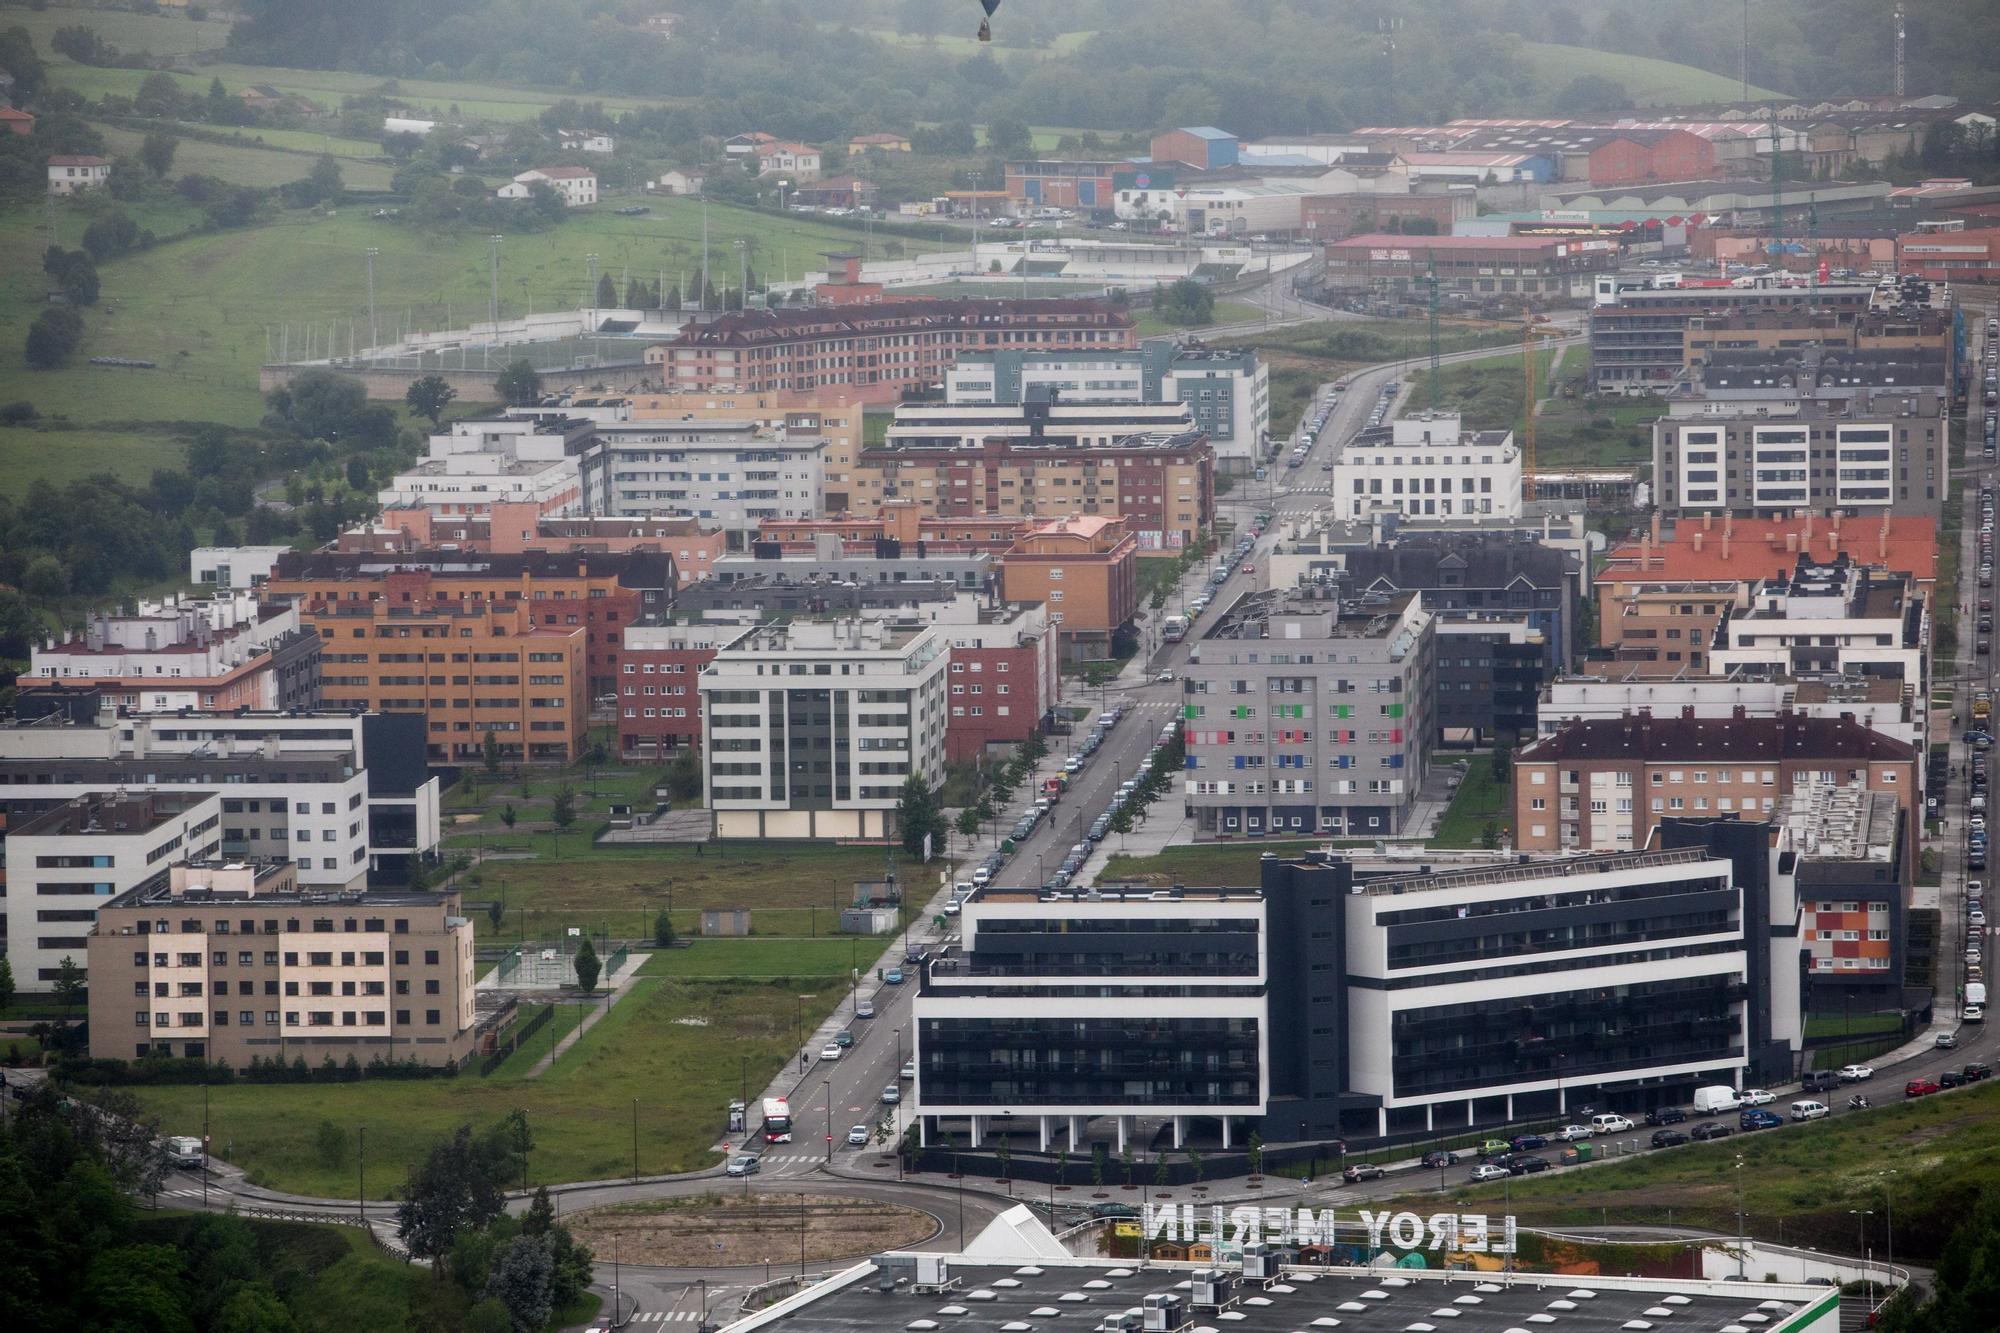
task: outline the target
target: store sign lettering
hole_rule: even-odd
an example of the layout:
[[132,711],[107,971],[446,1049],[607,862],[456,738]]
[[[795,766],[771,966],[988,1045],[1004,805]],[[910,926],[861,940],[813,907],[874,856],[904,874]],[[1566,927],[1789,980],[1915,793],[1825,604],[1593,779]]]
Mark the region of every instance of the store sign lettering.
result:
[[1143,1203],[1140,1232],[1149,1239],[1188,1243],[1200,1241],[1292,1245],[1333,1245],[1345,1240],[1359,1245],[1364,1235],[1369,1249],[1430,1250],[1509,1255],[1517,1252],[1517,1230],[1515,1217],[1468,1213],[1422,1214],[1358,1209],[1350,1217],[1337,1219],[1337,1209],[1301,1207],[1209,1206],[1204,1210],[1193,1204],[1157,1204]]

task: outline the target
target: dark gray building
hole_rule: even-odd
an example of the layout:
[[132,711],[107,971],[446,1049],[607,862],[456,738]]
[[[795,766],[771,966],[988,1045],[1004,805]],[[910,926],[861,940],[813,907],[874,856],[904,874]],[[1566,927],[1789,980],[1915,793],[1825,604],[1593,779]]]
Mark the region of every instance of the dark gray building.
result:
[[1379,547],[1349,550],[1344,557],[1348,588],[1352,595],[1421,592],[1425,609],[1438,613],[1465,612],[1523,617],[1542,634],[1544,659],[1553,670],[1566,670],[1574,658],[1584,575],[1575,556],[1520,535],[1508,537],[1451,533],[1422,536],[1400,536]]
[[1435,723],[1441,742],[1447,732],[1470,733],[1473,745],[1487,745],[1510,734],[1526,739],[1536,733],[1541,688],[1554,674],[1542,631],[1535,627],[1526,613],[1484,612],[1444,612],[1437,616]]

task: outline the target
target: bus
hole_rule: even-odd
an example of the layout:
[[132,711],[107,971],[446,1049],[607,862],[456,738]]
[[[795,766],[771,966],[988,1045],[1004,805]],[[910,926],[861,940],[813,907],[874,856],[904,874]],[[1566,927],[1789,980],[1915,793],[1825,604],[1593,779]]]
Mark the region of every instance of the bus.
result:
[[1183,640],[1189,627],[1187,617],[1179,615],[1167,616],[1162,623],[1162,641],[1168,643],[1175,643]]
[[793,1138],[793,1130],[788,1101],[783,1098],[766,1098],[762,1100],[763,1134],[766,1144],[790,1143]]

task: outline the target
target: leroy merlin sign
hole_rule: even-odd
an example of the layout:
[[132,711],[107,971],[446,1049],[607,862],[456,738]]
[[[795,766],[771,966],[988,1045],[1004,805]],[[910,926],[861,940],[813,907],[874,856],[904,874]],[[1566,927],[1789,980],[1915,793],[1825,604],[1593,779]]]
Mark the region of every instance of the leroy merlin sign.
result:
[[1340,1219],[1333,1208],[1235,1206],[1143,1203],[1139,1227],[1146,1238],[1189,1243],[1206,1240],[1214,1243],[1304,1245],[1360,1244],[1365,1236],[1368,1249],[1433,1250],[1510,1255],[1516,1253],[1516,1220],[1512,1215],[1497,1217],[1482,1214],[1390,1212],[1359,1209]]

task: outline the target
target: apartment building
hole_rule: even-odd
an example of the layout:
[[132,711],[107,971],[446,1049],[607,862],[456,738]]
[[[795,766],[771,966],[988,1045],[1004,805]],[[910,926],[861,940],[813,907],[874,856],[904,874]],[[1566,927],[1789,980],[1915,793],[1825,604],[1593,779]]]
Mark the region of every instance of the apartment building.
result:
[[791,552],[754,542],[749,553],[727,555],[715,562],[714,575],[718,583],[772,579],[804,583],[816,580],[880,585],[942,583],[970,592],[992,592],[998,583],[998,558],[985,552],[958,551],[932,552],[923,546],[907,549],[892,545],[879,553],[847,549],[830,533],[818,538],[819,553]]
[[[1593,275],[1615,267],[1619,251],[1616,241],[1510,236],[1415,236],[1376,232],[1345,237],[1325,245],[1325,269],[1329,283],[1339,289],[1367,288],[1421,300],[1434,273],[1441,290],[1482,300],[1509,297],[1546,301],[1580,300],[1590,295]],[[1432,160],[1462,156],[1451,154],[1407,154],[1414,175],[1463,175],[1472,179],[1527,171],[1535,159],[1501,154],[1463,163]]]
[[87,944],[92,970],[89,1005],[92,1058],[133,1060],[153,1056],[224,1060],[240,1070],[255,1058],[287,1064],[402,1062],[455,1066],[474,1050],[474,931],[454,892],[309,893],[301,890],[287,862],[225,862],[192,858],[155,868],[143,881],[105,902]]
[[837,513],[849,508],[849,474],[864,442],[864,405],[860,393],[837,387],[805,392],[785,390],[750,393],[641,392],[625,395],[626,420],[638,423],[660,420],[688,422],[749,421],[768,431],[784,430],[791,437],[824,439],[824,500],[826,512]]
[[816,518],[823,510],[826,442],[822,437],[795,434],[788,428],[769,429],[750,421],[647,421],[597,425],[580,467],[585,509],[609,516],[675,514],[724,530],[731,549],[742,549],[750,532],[767,520]]
[[1710,652],[1719,627],[1733,610],[1747,602],[1748,584],[1726,580],[1652,583],[1625,578],[1608,570],[1599,574],[1597,585],[1598,648],[1591,655],[1593,670],[1626,679],[1695,676],[1711,674]]
[[377,495],[383,509],[418,505],[445,516],[458,517],[486,514],[495,503],[531,504],[538,514],[563,515],[579,511],[581,498],[579,459],[590,443],[593,423],[585,419],[531,414],[508,414],[501,417],[454,420],[446,432],[429,436],[426,457],[394,477]]
[[1875,288],[1867,283],[1807,286],[1702,287],[1617,291],[1611,301],[1597,303],[1590,312],[1591,377],[1598,394],[1661,394],[1715,349],[1703,348],[1700,357],[1690,357],[1689,335],[1736,319],[1759,320],[1802,318],[1812,314],[1831,322],[1827,340],[1858,323],[1875,304]]
[[212,857],[219,849],[223,816],[220,796],[205,792],[151,792],[132,794],[122,790],[95,790],[9,823],[6,840],[6,956],[17,985],[26,992],[52,992],[66,960],[86,967],[91,925],[105,903],[180,859]]
[[646,349],[646,362],[658,366],[669,393],[761,393],[846,389],[870,406],[894,405],[906,393],[939,384],[959,355],[979,350],[1022,349],[1131,348],[1137,343],[1133,317],[1104,301],[1062,298],[1038,300],[926,299],[794,309],[733,312],[685,327],[672,341]]
[[980,890],[963,907],[958,944],[925,962],[914,1003],[916,1124],[926,1144],[946,1133],[973,1147],[1006,1133],[1017,1144],[1080,1151],[1089,1119],[1115,1121],[1115,1145],[1129,1143],[1139,1117],[1162,1116],[1173,1144],[1184,1147],[1197,1119],[1229,1146],[1255,1132],[1267,1140],[1414,1143],[1488,1126],[1576,1115],[1585,1104],[1638,1116],[1650,1106],[1685,1105],[1698,1085],[1784,1079],[1803,1040],[1793,830],[1758,821],[1670,821],[1652,850],[1537,863],[1500,862],[1453,870],[1419,863],[1382,875],[1331,852],[1262,861],[1258,883],[1219,889]]
[[1220,470],[1236,474],[1250,473],[1261,464],[1270,429],[1268,367],[1253,353],[1152,338],[1131,351],[1040,352],[1024,351],[976,352],[961,358],[945,376],[945,402],[947,406],[1016,405],[1041,394],[1064,406],[1181,403],[1191,411],[1194,427],[1208,434]]
[[1792,575],[1755,584],[1744,606],[1720,625],[1710,657],[1713,673],[1724,676],[1745,669],[1775,674],[1829,676],[1852,680],[1880,678],[1911,686],[1919,698],[1928,698],[1928,662],[1931,628],[1927,598],[1918,593],[1910,576],[1858,564],[1842,553],[1826,563],[1802,553]]
[[1641,849],[1663,818],[1769,817],[1783,798],[1810,784],[1886,792],[1897,800],[1914,844],[1921,809],[1919,751],[1843,717],[1752,717],[1740,708],[1727,718],[1630,716],[1618,719],[1573,721],[1517,750],[1514,768],[1514,838],[1522,852]]
[[619,649],[625,628],[655,620],[671,606],[678,582],[672,557],[659,549],[640,549],[617,554],[596,552],[489,554],[438,549],[384,555],[330,550],[282,556],[267,587],[268,596],[285,599],[302,610],[335,603],[395,606],[494,605],[521,607],[536,627],[553,628],[583,627],[586,677],[591,697],[613,694],[619,677]]
[[1333,588],[1309,585],[1248,595],[1211,622],[1190,659],[1184,678],[1187,804],[1198,837],[1225,838],[1319,833],[1361,837],[1401,831],[1427,771],[1434,734],[1436,626],[1417,593],[1341,600]]
[[931,619],[946,638],[949,654],[949,717],[945,738],[947,758],[953,762],[985,759],[989,746],[1021,744],[1035,734],[1056,703],[1059,690],[1058,636],[1046,604],[1027,602],[985,605],[963,596]]
[[46,640],[32,650],[28,669],[19,679],[24,689],[51,683],[102,690],[107,705],[154,711],[177,709],[272,709],[317,707],[320,699],[320,648],[291,608],[263,602],[257,594],[235,593],[206,599],[172,596],[161,602],[141,600],[131,613],[91,613],[82,632],[62,641]]
[[506,200],[524,200],[531,197],[533,185],[542,184],[552,189],[569,209],[596,204],[598,197],[598,178],[594,169],[578,166],[552,166],[533,169],[515,175],[511,182],[496,191],[497,197]]
[[1528,538],[1528,534],[1497,535],[1464,531],[1398,536],[1378,546],[1346,549],[1340,563],[1348,597],[1421,592],[1426,610],[1525,617],[1530,627],[1540,632],[1546,663],[1552,670],[1564,670],[1574,658],[1587,564],[1580,564],[1574,552]]
[[1140,544],[1122,517],[1080,516],[1039,523],[1022,533],[999,559],[1002,597],[1011,603],[1040,603],[1047,608],[1050,626],[1058,632],[1065,659],[1078,660],[1110,656],[1114,636],[1128,626],[1139,609],[1137,561]]
[[217,853],[227,858],[293,859],[301,881],[314,891],[359,888],[369,880],[403,883],[411,856],[433,857],[440,841],[439,780],[427,768],[422,720],[408,715],[254,711],[141,713],[103,708],[101,691],[51,688],[21,692],[14,716],[0,725],[0,807],[14,825],[35,813],[96,791],[127,790],[220,795],[224,816]]
[[1329,486],[1337,515],[1357,519],[1382,506],[1412,516],[1491,515],[1510,520],[1522,514],[1522,460],[1510,431],[1465,431],[1458,413],[1425,413],[1392,421],[1388,429],[1367,429],[1336,449]]
[[1671,679],[1582,676],[1562,677],[1547,683],[1539,712],[1539,734],[1552,735],[1568,721],[1612,721],[1643,713],[1658,717],[1731,718],[1740,711],[1749,717],[1775,717],[1786,712],[1823,719],[1852,718],[1858,725],[1924,752],[1927,748],[1928,704],[1911,684],[1882,677],[1845,678],[1832,675],[1802,679],[1740,668],[1725,678],[1703,676]]
[[1025,442],[1075,448],[1110,448],[1133,436],[1178,436],[1199,430],[1193,409],[1179,401],[1109,401],[1075,400],[1058,385],[1031,382],[1015,402],[907,403],[900,405],[884,436],[885,448],[957,449],[974,448],[988,441]]
[[227,591],[256,589],[267,577],[278,556],[293,548],[281,545],[254,545],[229,547],[195,547],[190,554],[189,581]]
[[327,704],[380,712],[423,714],[430,761],[453,765],[481,762],[489,734],[506,762],[574,763],[586,745],[589,710],[587,631],[577,610],[577,624],[538,624],[535,604],[516,601],[422,601],[321,599],[301,608],[303,619],[325,642]]
[[629,761],[659,760],[689,748],[700,749],[703,740],[702,699],[698,676],[720,649],[743,632],[735,622],[642,624],[624,630],[617,690],[618,731],[621,756]]
[[1543,632],[1524,613],[1443,611],[1436,613],[1436,705],[1432,716],[1441,743],[1448,732],[1476,746],[1536,734],[1541,687],[1553,672]]
[[1004,553],[1034,524],[1032,520],[1006,515],[928,516],[915,501],[901,500],[885,503],[872,516],[847,515],[816,520],[774,521],[759,525],[752,547],[775,547],[788,554],[817,553],[825,549],[821,539],[831,535],[844,553],[915,549],[923,553]]
[[913,501],[925,517],[997,516],[1054,519],[1074,517],[1122,517],[1143,550],[1178,550],[1212,525],[1214,516],[1213,454],[1204,435],[1192,432],[1173,436],[1131,435],[1103,447],[998,439],[960,446],[887,445],[865,450],[855,472],[855,506],[866,514],[895,499]]
[[800,620],[762,624],[744,633],[720,650],[699,679],[708,738],[704,759],[704,797],[718,837],[827,838],[892,837],[903,785],[913,773],[935,784],[944,774],[949,648],[946,635],[937,628],[876,620]]
[[589,515],[545,516],[534,505],[498,502],[479,515],[447,516],[417,505],[386,509],[378,521],[341,532],[326,549],[347,553],[401,554],[450,549],[462,553],[521,555],[529,552],[618,555],[641,551],[660,551],[672,558],[677,583],[683,586],[710,576],[712,564],[727,546],[723,532],[691,518],[655,515],[614,517]]
[[1599,579],[1638,587],[1692,581],[1745,583],[1789,576],[1802,552],[1830,562],[1844,553],[1855,562],[1910,575],[1927,595],[1936,582],[1938,534],[1935,522],[1922,517],[1878,516],[1851,519],[1838,513],[1823,518],[1809,513],[1798,516],[1738,516],[1705,514],[1678,520],[1656,515],[1649,531],[1637,540],[1616,544],[1607,554]]
[[1774,821],[1792,831],[1792,843],[1799,853],[1797,876],[1801,915],[1801,939],[1812,1010],[1827,1017],[1843,1009],[1868,1013],[1882,1006],[1902,1008],[1907,944],[1909,881],[1914,870],[1895,801],[1889,795],[1850,788],[1811,787],[1794,794],[1777,811]]

